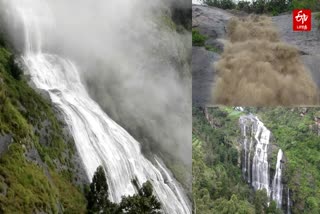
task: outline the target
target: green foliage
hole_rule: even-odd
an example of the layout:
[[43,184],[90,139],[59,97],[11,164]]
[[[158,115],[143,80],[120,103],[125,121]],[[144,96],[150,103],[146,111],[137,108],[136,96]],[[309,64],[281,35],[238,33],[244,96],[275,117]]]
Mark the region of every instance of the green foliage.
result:
[[[253,194],[248,185],[242,179],[241,171],[238,165],[237,135],[239,134],[237,121],[242,114],[230,108],[208,108],[207,112],[210,116],[212,120],[213,128],[205,118],[204,109],[193,108],[193,140],[192,144],[193,152],[193,163],[192,167],[193,177],[193,195],[195,212],[208,213],[230,213],[234,209],[239,209],[241,213],[254,213],[253,205],[248,202],[249,195]],[[231,207],[224,207],[231,205]]]
[[242,214],[254,214],[256,213],[252,205],[248,202],[243,200],[239,200],[236,195],[232,195],[230,200],[228,201],[224,199],[218,199],[216,202],[217,205],[214,210],[215,210],[215,213],[224,214],[229,214],[233,213]]
[[86,200],[83,193],[75,186],[70,183],[70,180],[66,179],[61,173],[58,173],[52,170],[50,170],[50,174],[52,178],[54,184],[57,189],[57,199],[59,199],[64,209],[64,213],[75,213],[82,214],[86,213]]
[[96,171],[93,178],[92,182],[90,185],[90,190],[86,197],[88,201],[87,209],[88,213],[102,213],[100,212],[107,213],[113,213],[115,210],[117,206],[111,202],[108,198],[108,187],[106,177],[104,170],[102,166],[99,166]]
[[312,203],[313,199],[307,204],[308,199],[316,198],[320,202],[320,139],[317,133],[314,118],[319,112],[319,108],[308,108],[307,110],[300,108],[291,109],[278,107],[273,109],[263,108],[259,109],[258,112],[265,124],[271,131],[280,147],[283,149],[288,160],[286,167],[285,176],[288,181],[289,188],[292,190],[292,198],[295,202],[292,208],[293,212],[300,213],[304,211],[306,213],[312,213],[317,208],[317,204]]
[[[75,207],[78,213],[84,213],[85,206],[82,206],[85,202],[81,193],[72,185],[63,179],[60,175],[53,173],[53,181],[49,180],[41,166],[26,161],[24,154],[27,150],[17,143],[15,143],[10,146],[9,150],[0,160],[0,177],[4,178],[4,182],[8,187],[6,195],[0,194],[0,206],[2,209],[3,213],[32,213],[36,210],[47,212],[58,213],[58,205],[59,201],[63,203],[65,211],[72,210],[71,207]],[[67,191],[65,195],[62,195],[62,191]]]
[[[83,195],[73,183],[70,174],[60,170],[61,166],[68,168],[69,170],[73,167],[69,158],[73,157],[74,147],[73,142],[65,142],[60,122],[56,118],[51,104],[30,88],[24,79],[20,70],[14,61],[14,57],[7,48],[0,47],[0,135],[8,135],[12,137],[13,141],[9,146],[8,150],[0,159],[0,182],[4,193],[0,195],[0,213],[31,213],[38,212],[57,213],[61,208],[66,213],[85,213],[85,199]],[[35,151],[37,157],[35,161],[26,156],[31,150]],[[42,143],[39,142],[42,137]],[[47,124],[45,128],[43,124]]]
[[237,6],[236,5],[233,0],[204,0],[204,3],[210,6],[212,6],[224,9],[233,9]]
[[264,213],[264,212],[268,207],[268,197],[265,189],[261,190],[257,190],[255,194],[254,202],[255,208],[257,213]]
[[210,45],[205,45],[206,50],[218,53],[221,53],[221,49],[220,51],[217,47]]
[[[320,138],[318,135],[319,128],[315,123],[314,118],[319,116],[320,108],[295,108],[291,109],[279,107],[275,108],[259,108],[245,107],[243,112],[237,111],[230,107],[218,107],[205,109],[193,108],[193,184],[194,206],[197,211],[204,210],[204,213],[232,213],[235,208],[240,210],[243,206],[248,214],[252,209],[257,213],[280,214],[283,212],[276,208],[276,203],[271,201],[268,207],[268,199],[265,191],[259,191],[253,192],[243,180],[238,162],[238,154],[239,144],[237,140],[240,135],[238,124],[239,117],[243,114],[253,113],[259,116],[269,130],[270,129],[277,145],[283,150],[287,161],[284,169],[283,178],[290,190],[290,197],[293,202],[292,207],[292,213],[319,213],[320,185]],[[276,153],[273,158],[272,165],[275,165]]]
[[133,180],[133,184],[137,187],[138,193],[131,196],[123,196],[121,201],[119,205],[111,202],[108,198],[108,187],[105,173],[103,167],[99,166],[96,171],[93,178],[89,191],[86,195],[88,202],[87,209],[89,213],[118,214],[128,213],[129,214],[134,214],[138,213],[145,214],[160,214],[161,205],[157,198],[153,194],[153,189],[152,184],[148,181],[144,183],[139,190],[136,180]]
[[285,11],[290,11],[292,7],[291,2],[292,1],[278,0],[255,0],[251,2],[246,0],[238,1],[240,2],[235,3],[231,0],[206,0],[205,3],[209,4],[207,5],[218,7],[224,9],[235,9],[247,12],[247,13],[266,14],[277,15],[280,13],[287,12]]
[[207,38],[207,37],[201,34],[200,34],[198,30],[192,29],[192,45],[195,46],[204,46],[205,42]]
[[244,11],[248,13],[250,13],[252,11],[252,7],[250,2],[248,1],[239,1],[236,8],[238,10]]
[[310,9],[314,12],[315,11],[319,11],[320,9],[320,4],[318,0],[293,0],[292,3],[292,9]]
[[120,205],[120,209],[121,209],[123,213],[134,214],[138,213],[145,214],[160,214],[161,205],[157,198],[153,195],[153,189],[152,184],[148,181],[142,185],[141,189],[139,189],[138,194],[136,194],[132,196],[123,197],[121,202]]
[[275,206],[277,206],[275,201],[271,201],[269,205],[270,206],[266,208],[266,214],[283,214],[282,210],[279,209]]

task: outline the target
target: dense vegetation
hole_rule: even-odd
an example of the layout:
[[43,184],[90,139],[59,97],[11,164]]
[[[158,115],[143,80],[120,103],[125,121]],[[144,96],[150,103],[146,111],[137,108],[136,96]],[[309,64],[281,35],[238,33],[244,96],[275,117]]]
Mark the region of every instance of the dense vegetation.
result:
[[[63,134],[61,122],[56,118],[54,109],[50,103],[30,88],[16,63],[13,55],[8,48],[4,46],[6,42],[1,42],[0,53],[0,141],[2,137],[2,147],[0,155],[0,213],[32,213],[36,211],[50,212],[55,213],[59,211],[63,211],[67,213],[85,213],[85,197],[74,183],[75,179],[73,171],[75,170],[72,160],[75,150],[72,139],[67,139]],[[9,146],[4,145],[4,137],[10,138]]]
[[277,209],[274,202],[267,204],[267,197],[265,191],[261,191],[253,192],[251,188],[243,181],[241,170],[238,162],[239,154],[238,150],[239,146],[238,140],[240,132],[238,121],[239,117],[243,114],[252,113],[257,114],[271,131],[277,144],[284,152],[288,160],[287,166],[284,175],[289,187],[292,192],[291,198],[292,202],[292,213],[319,213],[320,209],[319,203],[320,199],[319,190],[320,182],[320,138],[317,134],[320,128],[314,122],[315,117],[320,117],[320,108],[311,108],[307,109],[301,108],[292,109],[282,108],[245,108],[244,112],[237,111],[231,108],[223,107],[218,108],[207,108],[207,114],[208,118],[205,117],[205,109],[193,108],[193,181],[194,209],[199,213],[235,213],[236,210],[239,213],[282,213],[282,211]]
[[247,13],[268,14],[277,15],[281,13],[290,11],[294,9],[310,9],[313,11],[320,11],[320,4],[318,0],[262,0],[253,0],[252,3],[249,1],[243,0],[236,3],[232,0],[204,0],[203,2],[208,5],[218,7],[224,9],[235,9],[247,12]]
[[287,169],[285,173],[288,180],[288,187],[293,191],[292,198],[294,205],[292,208],[293,213],[313,213],[315,214],[320,212],[320,136],[318,135],[320,127],[315,124],[315,120],[320,116],[320,108],[307,108],[309,109],[300,108],[292,109],[276,108],[271,111],[267,109],[262,109],[258,111],[258,113],[269,129],[270,129],[277,140],[277,144],[283,149],[288,159]]
[[[0,213],[33,213],[37,212],[52,213],[98,213],[97,210],[102,210],[106,213],[151,213],[158,214],[161,204],[153,194],[153,189],[151,183],[147,182],[138,190],[138,194],[132,196],[124,197],[119,205],[108,201],[108,187],[103,169],[99,166],[87,195],[81,189],[86,189],[86,185],[80,185],[82,181],[78,181],[75,164],[72,158],[75,154],[75,149],[73,140],[65,135],[63,130],[64,124],[56,118],[57,111],[48,100],[44,98],[28,86],[26,79],[6,43],[0,41],[0,141]],[[10,142],[5,142],[7,136]]]
[[195,46],[204,46],[204,44],[207,38],[205,38],[207,37],[199,33],[199,31],[195,29],[192,29],[192,45]]
[[90,189],[87,194],[88,204],[87,208],[89,213],[118,214],[128,213],[131,214],[160,214],[161,204],[153,194],[153,188],[150,182],[148,181],[141,186],[140,190],[135,180],[133,181],[136,186],[138,190],[138,194],[131,196],[123,197],[120,204],[112,203],[108,198],[108,187],[106,178],[105,173],[102,167],[100,165],[94,175],[92,183],[90,185]]
[[209,45],[205,44],[207,39],[209,38],[201,34],[198,30],[194,29],[192,29],[192,46],[202,46],[206,48],[206,50],[214,52],[221,52],[221,50],[220,50],[216,47],[212,45]]

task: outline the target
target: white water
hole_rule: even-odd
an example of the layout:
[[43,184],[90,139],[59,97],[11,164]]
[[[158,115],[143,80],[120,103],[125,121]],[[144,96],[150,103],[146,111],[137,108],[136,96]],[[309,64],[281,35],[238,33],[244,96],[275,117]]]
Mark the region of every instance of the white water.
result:
[[[48,92],[54,104],[58,106],[63,112],[66,121],[74,138],[78,152],[79,152],[85,167],[88,176],[91,180],[96,169],[99,165],[103,165],[107,175],[111,201],[119,202],[122,195],[133,195],[136,191],[131,181],[136,178],[140,184],[148,180],[152,182],[156,195],[162,203],[165,213],[191,213],[190,205],[182,189],[179,185],[160,161],[156,160],[158,167],[155,166],[142,155],[139,143],[109,117],[102,110],[89,96],[81,81],[78,69],[73,62],[60,56],[43,52],[42,42],[45,38],[44,29],[55,30],[54,20],[50,16],[50,9],[45,1],[37,0],[11,0],[5,1],[5,6],[11,9],[11,13],[14,24],[21,22],[23,26],[25,41],[25,52],[23,56],[24,62],[33,81],[37,87]],[[162,176],[165,175],[166,179]]]
[[243,143],[245,155],[244,160],[245,158],[244,163],[245,168],[244,166],[242,169],[244,174],[248,171],[248,167],[247,166],[248,166],[247,161],[248,163],[248,154],[247,156],[248,151],[250,152],[247,148],[247,144],[248,138],[246,136],[246,126],[243,127],[244,131],[243,129],[243,134],[244,138]]
[[282,204],[282,193],[283,189],[282,180],[282,166],[281,161],[283,157],[283,153],[281,149],[279,149],[277,157],[276,170],[273,181],[272,186],[272,200],[276,201],[277,205],[277,208],[281,208]]
[[[250,183],[252,182],[252,178],[251,174],[252,176],[251,167],[251,152],[253,144],[253,139],[254,138],[250,137],[249,145],[248,156],[247,161],[248,159],[248,167],[247,165],[248,171],[248,182]],[[253,133],[253,131],[254,127],[252,125],[251,129],[251,133]]]
[[[243,148],[245,153],[244,162],[242,169],[247,179],[248,183],[250,183],[255,190],[265,189],[269,198],[270,194],[269,174],[268,151],[270,132],[258,118],[252,115],[242,116],[240,119],[240,124],[242,125],[243,137],[244,135]],[[251,132],[249,134],[246,132],[247,128],[247,123],[250,123]],[[251,164],[251,154],[253,148],[254,150],[254,155]]]
[[[244,136],[243,143],[244,157],[244,164],[242,168],[243,174],[248,183],[252,184],[251,183],[251,152],[253,140],[252,137],[248,136],[247,133],[247,126],[244,125],[243,128],[243,138]],[[253,126],[252,126],[248,128],[251,131],[250,134],[253,133]]]
[[[255,190],[265,189],[267,193],[268,197],[276,202],[278,208],[281,208],[282,204],[283,189],[282,178],[282,166],[283,152],[280,148],[277,155],[276,171],[272,182],[272,186],[270,187],[269,169],[268,156],[268,149],[270,145],[270,135],[271,133],[257,117],[253,115],[240,116],[239,122],[241,126],[241,130],[243,138],[242,143],[242,148],[244,151],[244,155],[242,165],[242,171],[244,176],[248,183],[250,183]],[[250,161],[251,159],[250,157],[250,153],[254,153],[251,165]],[[289,193],[288,195],[288,204],[289,202]]]
[[267,193],[268,196],[270,196],[269,179],[269,172],[268,153],[268,149],[270,134],[270,132],[258,118],[256,116],[257,124],[257,129],[255,135],[256,144],[255,151],[253,159],[252,172],[252,185],[256,190],[265,189]]
[[290,191],[288,187],[288,189],[287,192],[288,190],[287,197],[287,214],[291,214],[290,207],[291,206],[290,201]]

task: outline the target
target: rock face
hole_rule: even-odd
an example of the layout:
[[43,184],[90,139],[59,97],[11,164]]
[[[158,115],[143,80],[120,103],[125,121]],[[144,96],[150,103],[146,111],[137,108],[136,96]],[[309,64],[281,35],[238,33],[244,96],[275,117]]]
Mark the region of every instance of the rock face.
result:
[[286,161],[283,151],[273,144],[274,140],[271,133],[257,117],[253,115],[240,116],[239,122],[241,131],[240,145],[241,143],[241,165],[244,179],[252,186],[255,191],[265,189],[269,199],[276,201],[277,207],[287,211],[288,198],[288,194],[287,188],[284,181],[285,180],[283,175]]
[[12,141],[12,136],[7,134],[3,135],[0,134],[0,158],[1,156],[1,155],[7,151],[9,145]]
[[199,30],[200,33],[208,37],[207,42],[206,40],[206,45],[214,45],[220,44],[222,43],[217,40],[223,38],[226,36],[226,26],[228,22],[228,21],[233,15],[226,11],[221,9],[207,6],[199,6],[193,5],[192,10],[192,27]]
[[203,47],[193,47],[192,50],[192,100],[193,106],[204,106],[210,103],[212,90],[214,81],[214,70],[212,62],[219,60],[219,54],[209,51],[208,51]]
[[[214,52],[206,50],[204,47],[192,47],[192,75],[193,79],[192,86],[193,84],[192,93],[192,101],[194,106],[205,106],[210,104],[215,72],[213,67],[213,63],[219,60],[219,53]],[[221,52],[223,49],[223,43],[219,39],[225,38],[226,34],[226,25],[228,21],[232,16],[231,14],[223,10],[206,6],[194,5],[192,7],[192,25],[193,29],[197,29],[201,34],[206,36],[207,38],[204,46],[212,46],[217,48]]]
[[313,19],[312,20],[312,30],[309,32],[294,32],[292,29],[292,13],[273,17],[273,21],[278,28],[280,34],[282,39],[286,42],[298,48],[302,56],[303,61],[306,66],[310,71],[312,75],[313,79],[320,89],[320,68],[319,70],[320,64],[320,30],[317,26],[318,23],[315,19],[315,13],[312,14]]

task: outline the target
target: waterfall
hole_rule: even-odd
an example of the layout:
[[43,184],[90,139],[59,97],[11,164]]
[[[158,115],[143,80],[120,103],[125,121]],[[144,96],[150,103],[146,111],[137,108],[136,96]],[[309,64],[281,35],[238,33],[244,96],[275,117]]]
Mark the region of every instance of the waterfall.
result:
[[[251,153],[253,141],[254,140],[250,137],[249,145],[249,149],[247,153],[248,155],[247,161],[248,163],[247,167],[248,171],[248,182],[251,183],[251,173],[252,175],[251,170]],[[251,128],[251,134],[253,131],[253,125]]]
[[[271,133],[264,125],[256,116],[249,114],[251,115],[240,116],[239,123],[241,128],[242,138],[241,142],[243,151],[242,164],[242,171],[245,178],[250,185],[256,190],[265,189],[268,197],[276,202],[278,208],[282,208],[282,196],[283,192],[282,175],[282,170],[283,151],[279,148],[277,155],[277,160],[275,168],[275,174],[272,182],[272,186],[270,188],[270,173],[268,157],[268,152],[270,145],[270,135]],[[290,206],[289,191],[288,193],[288,207]],[[254,153],[251,164],[251,153]],[[288,210],[289,213],[289,207]]]
[[272,200],[276,201],[277,205],[277,208],[281,208],[282,202],[282,192],[283,188],[282,183],[282,167],[281,162],[283,157],[283,153],[281,149],[279,149],[277,157],[276,170],[273,181],[272,186]]
[[244,175],[245,175],[248,170],[247,169],[247,161],[248,157],[247,155],[248,151],[247,146],[247,140],[248,140],[246,136],[246,126],[243,127],[243,132],[244,132],[243,134],[244,138],[243,143],[245,155],[244,157],[245,161],[244,159],[244,166],[246,167],[242,167],[242,168]]
[[160,160],[155,159],[157,166],[145,158],[141,152],[140,144],[126,131],[110,118],[99,106],[96,102],[91,99],[82,83],[77,66],[70,60],[55,54],[45,52],[42,43],[45,39],[46,35],[43,29],[56,30],[54,20],[50,15],[50,9],[46,1],[36,0],[10,0],[5,2],[5,6],[11,9],[10,14],[16,17],[11,17],[15,25],[21,22],[23,26],[25,42],[25,51],[23,55],[23,60],[28,72],[37,88],[44,90],[48,92],[53,103],[61,109],[66,122],[75,141],[76,147],[82,159],[88,177],[91,179],[96,169],[99,165],[103,165],[106,172],[109,187],[110,199],[115,202],[119,202],[122,195],[131,195],[136,193],[135,187],[132,183],[132,179],[137,179],[138,183],[141,184],[148,180],[152,183],[156,195],[161,202],[165,213],[175,213],[180,214],[191,213],[191,206],[183,190],[178,183],[171,175],[169,171]]
[[255,134],[256,145],[252,164],[252,186],[253,186],[255,190],[265,189],[267,193],[268,196],[270,196],[269,179],[269,173],[268,152],[268,147],[270,135],[270,132],[258,118],[256,116],[257,124],[257,130]]
[[290,199],[290,191],[288,187],[288,189],[287,192],[288,190],[287,197],[287,214],[291,214],[290,208],[291,204]]
[[[242,125],[242,129],[244,138],[243,143],[243,147],[245,155],[244,160],[244,165],[242,163],[243,171],[247,177],[248,182],[250,183],[255,190],[259,190],[264,189],[266,190],[268,196],[270,196],[269,177],[268,149],[270,134],[270,132],[258,118],[252,115],[248,115],[240,117],[240,124]],[[248,127],[251,127],[251,133],[248,134],[246,130],[247,123],[252,124]],[[254,155],[251,164],[251,154],[253,148],[254,150]]]
[[[248,181],[247,182],[251,184],[251,155],[252,143],[253,141],[251,137],[249,136],[247,136],[247,128],[244,124],[243,129],[243,138],[244,136],[243,142],[244,158],[244,162],[242,166],[242,170],[244,178]],[[249,133],[252,133],[253,129],[253,127],[252,127],[248,130],[252,131]]]

